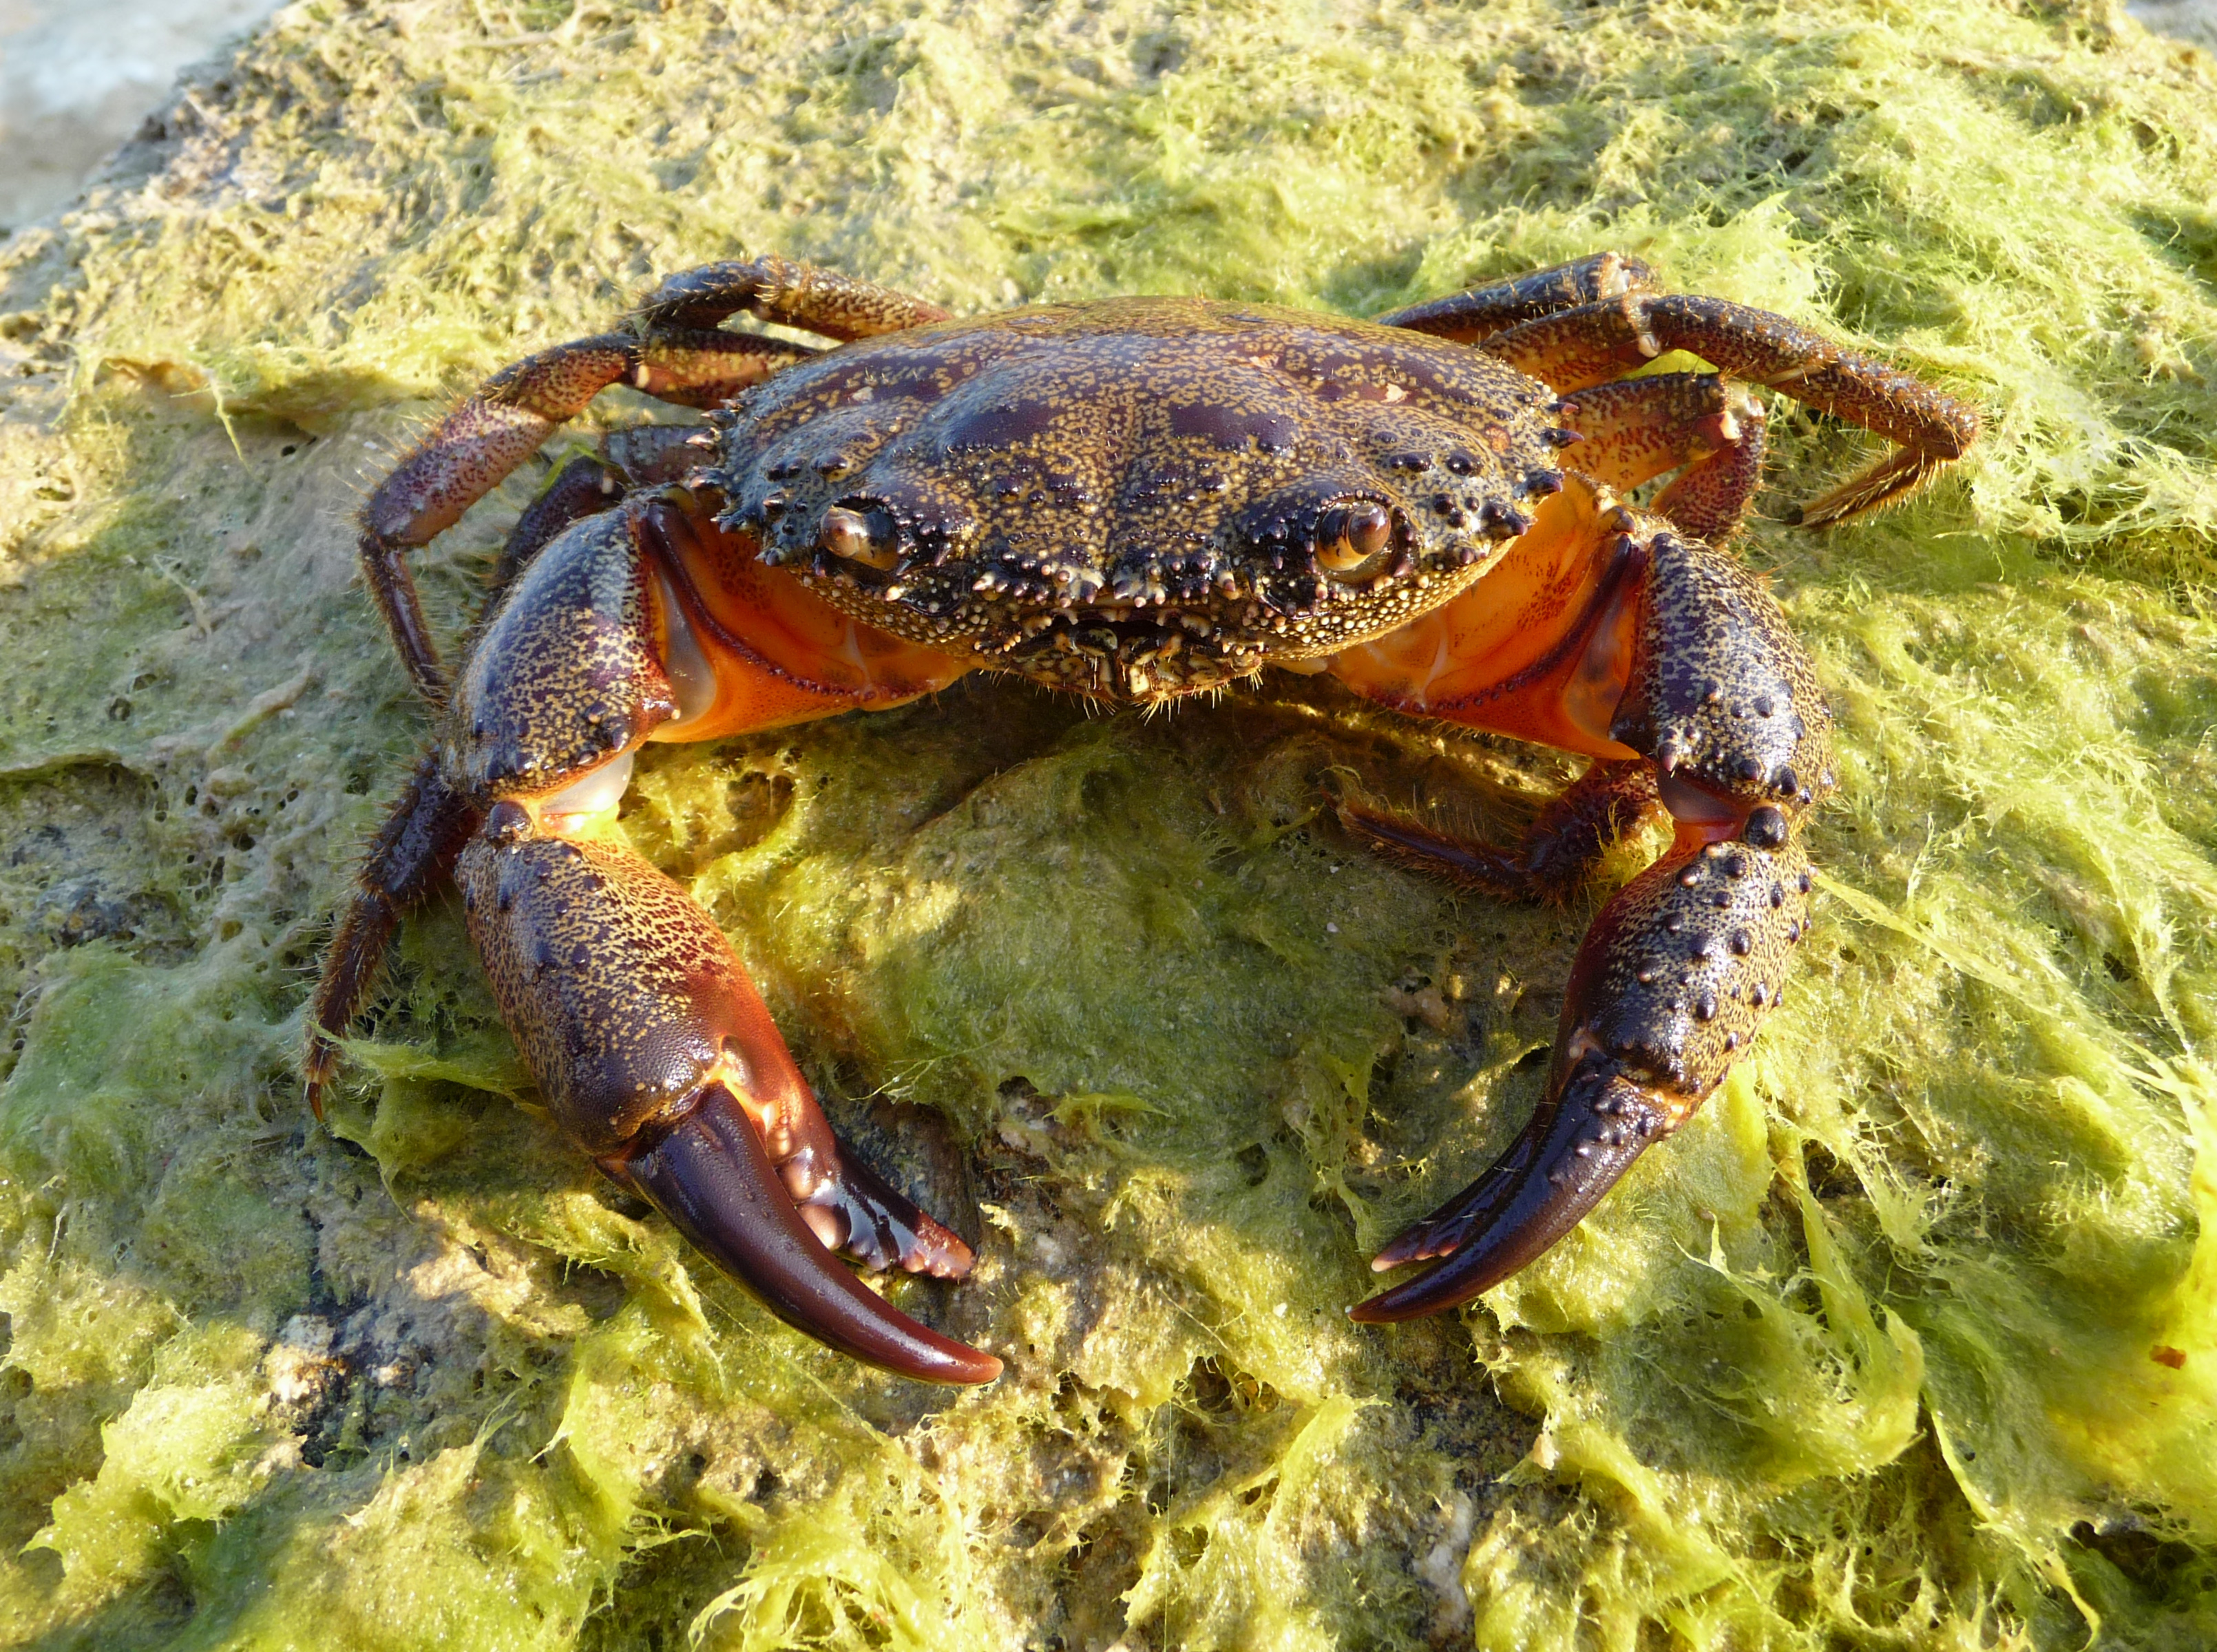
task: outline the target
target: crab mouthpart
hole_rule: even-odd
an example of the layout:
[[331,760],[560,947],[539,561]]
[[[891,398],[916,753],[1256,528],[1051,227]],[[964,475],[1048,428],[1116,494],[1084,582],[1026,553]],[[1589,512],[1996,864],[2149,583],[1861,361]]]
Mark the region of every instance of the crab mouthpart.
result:
[[1095,613],[1054,614],[1045,626],[1034,627],[1000,656],[999,664],[1032,678],[1101,698],[1150,704],[1215,687],[1261,668],[1261,651],[1241,649],[1200,616],[1159,609],[1127,617]]

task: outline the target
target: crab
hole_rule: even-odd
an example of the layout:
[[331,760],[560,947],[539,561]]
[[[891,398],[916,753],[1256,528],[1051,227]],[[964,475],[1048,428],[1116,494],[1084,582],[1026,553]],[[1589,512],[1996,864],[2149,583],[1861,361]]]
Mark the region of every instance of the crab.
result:
[[[973,1253],[840,1142],[725,936],[691,897],[609,829],[643,743],[709,739],[915,700],[976,669],[1010,672],[1096,700],[1146,705],[1224,687],[1270,667],[1331,674],[1355,693],[1403,712],[1555,747],[1593,761],[1513,848],[1465,843],[1350,802],[1341,817],[1380,851],[1501,896],[1562,897],[1635,824],[1668,820],[1670,847],[1603,905],[1576,953],[1541,1102],[1498,1162],[1380,1252],[1374,1267],[1432,1266],[1349,1310],[1358,1322],[1388,1322],[1455,1307],[1509,1277],[1570,1232],[1637,1159],[1702,1105],[1778,1002],[1813,891],[1802,829],[1836,782],[1830,718],[1811,664],[1763,582],[1723,549],[1745,520],[1763,465],[1765,385],[1887,438],[1888,453],[1799,514],[1819,527],[1901,499],[1972,447],[1979,422],[1961,402],[1775,315],[1715,299],[1667,294],[1639,260],[1607,252],[1367,321],[1193,298],[1127,298],[960,318],[903,293],[780,257],[712,264],[666,280],[616,330],[548,348],[498,373],[448,412],[375,488],[360,519],[366,577],[438,732],[373,846],[323,965],[303,1065],[316,1109],[402,915],[451,877],[501,1012],[555,1121],[594,1161],[794,1327],[867,1363],[929,1382],[987,1383],[1001,1363],[902,1314],[842,1262],[961,1278]],[[442,668],[405,562],[615,384],[706,413],[706,423],[618,429],[559,469],[509,533],[460,674]],[[744,315],[834,342],[823,350],[723,324]],[[1677,350],[1718,371],[1627,374]],[[1643,508],[1621,493],[1678,472]]]

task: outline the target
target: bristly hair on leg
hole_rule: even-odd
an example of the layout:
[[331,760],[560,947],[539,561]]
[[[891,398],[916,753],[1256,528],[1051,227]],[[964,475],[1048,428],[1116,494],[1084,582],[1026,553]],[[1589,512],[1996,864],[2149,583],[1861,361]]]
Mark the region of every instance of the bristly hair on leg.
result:
[[1951,461],[1945,457],[1910,449],[1899,449],[1788,516],[1790,523],[1808,528],[1822,528],[1904,503],[1931,482]]

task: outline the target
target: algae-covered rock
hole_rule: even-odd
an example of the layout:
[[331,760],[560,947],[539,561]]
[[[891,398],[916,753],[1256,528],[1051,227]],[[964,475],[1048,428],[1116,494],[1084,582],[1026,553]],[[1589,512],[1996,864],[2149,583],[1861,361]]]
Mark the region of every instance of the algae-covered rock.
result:
[[[304,0],[186,89],[76,211],[0,247],[0,991],[15,1008],[0,1117],[0,1641],[40,1647],[224,1646],[2177,1648],[2217,1636],[2217,65],[2089,4],[1433,5],[721,5],[697,0]],[[1907,509],[1819,537],[1764,520],[1745,541],[1818,656],[1843,730],[1842,798],[1812,830],[1825,897],[1783,1007],[1726,1089],[1554,1254],[1457,1317],[1378,1330],[1348,1324],[1370,1248],[1465,1181],[1522,1123],[1587,903],[1560,913],[1461,898],[1361,855],[1318,809],[1343,785],[1505,833],[1573,770],[1547,753],[1404,724],[1310,681],[1279,679],[1148,719],[980,680],[911,707],[696,749],[656,749],[625,825],[730,930],[843,1129],[980,1243],[974,1281],[892,1285],[904,1305],[1008,1358],[999,1384],[959,1396],[867,1372],[785,1330],[595,1174],[538,1113],[447,903],[415,921],[324,1131],[300,1103],[300,1008],[334,902],[425,730],[352,569],[351,506],[443,397],[516,354],[600,327],[658,273],[746,250],[828,260],[964,310],[1108,292],[1202,292],[1365,313],[1609,245],[1648,258],[1675,284],[1777,309],[1942,382],[1988,414],[1979,454]],[[537,464],[417,560],[441,626],[457,634]],[[1868,439],[1778,403],[1770,519],[1860,462]]]

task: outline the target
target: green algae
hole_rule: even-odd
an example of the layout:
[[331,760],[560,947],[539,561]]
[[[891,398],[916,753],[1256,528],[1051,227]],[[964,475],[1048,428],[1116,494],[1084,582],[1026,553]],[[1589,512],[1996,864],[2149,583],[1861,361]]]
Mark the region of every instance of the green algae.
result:
[[[77,211],[0,249],[0,982],[17,1009],[0,1117],[0,1640],[22,1645],[2194,1647],[2217,1642],[2217,941],[2216,66],[2091,7],[1302,7],[827,5],[775,17],[717,5],[312,3],[197,81]],[[537,1115],[447,906],[414,923],[325,1133],[306,1126],[289,1063],[323,924],[423,729],[352,575],[348,509],[438,397],[519,351],[596,326],[658,273],[747,248],[828,259],[962,308],[1115,291],[1201,291],[1365,313],[1607,244],[1652,259],[1676,283],[1785,311],[1939,379],[1987,410],[1981,453],[1909,509],[1819,539],[1760,521],[1747,541],[1818,656],[1842,728],[1843,798],[1813,831],[1827,895],[1785,1004],[1732,1083],[1558,1251],[1455,1321],[1356,1332],[1368,1248],[1463,1182],[1522,1123],[1586,908],[1560,914],[1460,900],[1354,853],[1319,808],[1346,785],[1505,832],[1571,772],[1547,755],[1405,725],[1303,680],[1149,718],[1095,717],[1015,685],[966,683],[929,703],[644,762],[626,828],[730,930],[844,1131],[982,1243],[973,1283],[892,1285],[903,1304],[1010,1359],[995,1389],[957,1398],[872,1376],[788,1334],[590,1173]],[[456,630],[533,470],[418,560],[435,611]],[[1779,404],[1772,515],[1857,463],[1866,441]]]

